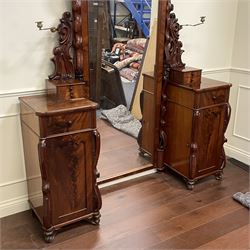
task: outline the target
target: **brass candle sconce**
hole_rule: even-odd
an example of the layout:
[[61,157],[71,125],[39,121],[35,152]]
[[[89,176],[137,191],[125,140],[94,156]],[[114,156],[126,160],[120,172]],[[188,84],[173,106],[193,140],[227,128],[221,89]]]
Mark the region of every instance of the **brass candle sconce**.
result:
[[188,26],[194,27],[197,26],[204,24],[206,20],[206,16],[201,16],[200,18],[200,22],[195,24],[187,24],[181,25],[181,27]]
[[49,30],[53,33],[57,31],[58,29],[56,27],[44,28],[43,27],[43,21],[38,21],[34,23],[38,24],[37,25],[37,28],[40,30]]

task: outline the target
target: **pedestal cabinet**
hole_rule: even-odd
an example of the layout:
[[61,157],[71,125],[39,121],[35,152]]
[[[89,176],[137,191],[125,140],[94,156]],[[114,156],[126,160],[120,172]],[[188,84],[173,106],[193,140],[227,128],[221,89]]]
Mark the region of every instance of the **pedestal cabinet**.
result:
[[164,125],[165,141],[164,164],[182,176],[187,182],[188,188],[192,189],[195,182],[199,179],[209,175],[214,175],[220,180],[225,163],[225,155],[223,145],[226,140],[224,136],[230,117],[229,92],[231,85],[226,83],[202,78],[201,84],[199,88],[192,88],[182,85],[173,83],[169,83],[166,88],[165,93],[163,93],[163,101],[165,104],[166,111],[162,121]]
[[55,235],[55,231],[68,224],[84,219],[89,219],[93,224],[98,224],[100,217],[101,199],[96,180],[98,176],[96,168],[100,147],[100,139],[99,134],[96,128],[96,104],[88,99],[62,100],[54,99],[44,96],[38,96],[24,97],[20,98],[21,108],[21,119],[26,169],[28,185],[29,202],[33,211],[41,222],[44,232],[45,240],[48,242],[52,241]]

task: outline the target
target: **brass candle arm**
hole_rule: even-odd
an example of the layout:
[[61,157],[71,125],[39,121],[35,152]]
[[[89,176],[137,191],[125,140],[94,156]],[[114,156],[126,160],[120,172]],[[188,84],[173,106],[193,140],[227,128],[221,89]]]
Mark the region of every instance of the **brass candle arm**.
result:
[[38,21],[34,23],[38,24],[37,25],[37,28],[40,30],[49,30],[54,33],[55,32],[58,30],[56,27],[47,28],[43,28],[43,21]]
[[204,24],[206,20],[206,16],[201,16],[200,18],[200,22],[196,24],[187,24],[181,25],[181,28],[185,26],[189,26],[193,27],[198,26]]

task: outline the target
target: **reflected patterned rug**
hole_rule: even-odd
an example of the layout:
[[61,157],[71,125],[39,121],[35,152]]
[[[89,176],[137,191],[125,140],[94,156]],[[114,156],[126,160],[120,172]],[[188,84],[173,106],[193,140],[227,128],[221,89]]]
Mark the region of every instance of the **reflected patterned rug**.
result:
[[141,125],[140,121],[136,119],[124,105],[120,105],[115,108],[108,110],[102,110],[101,113],[102,114],[101,118],[107,120],[111,123],[113,127],[126,133],[136,138],[137,138],[142,125]]
[[239,202],[243,205],[248,208],[250,208],[250,192],[248,192],[244,193],[238,192],[233,195],[233,199]]

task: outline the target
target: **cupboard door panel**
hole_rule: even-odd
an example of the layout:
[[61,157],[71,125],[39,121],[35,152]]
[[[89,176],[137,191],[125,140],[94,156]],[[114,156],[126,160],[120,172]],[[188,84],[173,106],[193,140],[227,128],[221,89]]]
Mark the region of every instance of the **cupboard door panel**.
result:
[[195,140],[197,144],[197,175],[202,175],[214,170],[218,170],[221,166],[217,165],[221,163],[222,152],[223,148],[224,136],[225,106],[216,106],[216,107],[205,109],[200,111],[197,121],[197,125],[195,131]]
[[50,197],[50,203],[52,222],[55,225],[83,216],[91,212],[93,206],[91,197],[93,197],[93,157],[95,148],[93,131],[87,132],[80,132],[62,135],[63,136],[57,136],[45,139],[43,145],[43,154],[46,167]]

